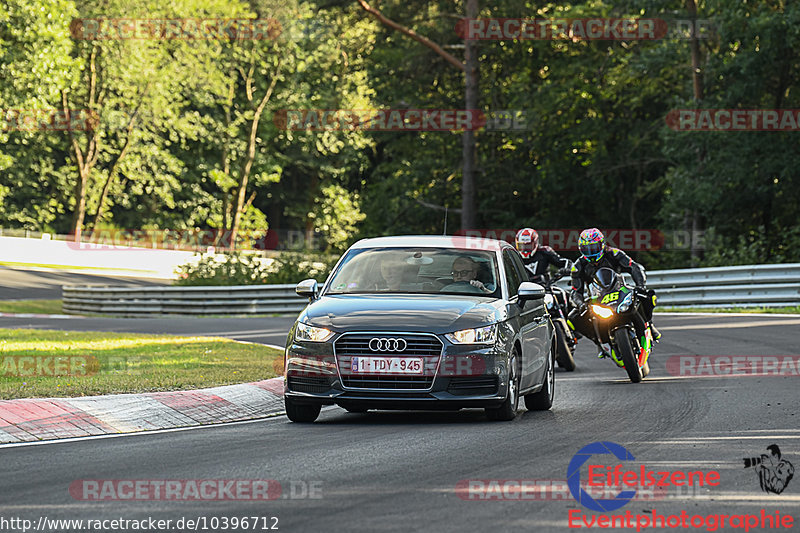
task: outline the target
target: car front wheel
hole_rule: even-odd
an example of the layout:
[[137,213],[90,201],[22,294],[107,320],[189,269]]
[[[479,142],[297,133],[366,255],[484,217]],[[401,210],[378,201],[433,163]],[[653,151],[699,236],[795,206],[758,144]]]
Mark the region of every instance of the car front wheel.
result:
[[287,416],[292,422],[305,423],[310,423],[315,421],[319,415],[321,410],[321,405],[317,404],[304,404],[298,403],[292,398],[287,396],[285,399],[285,408]]
[[509,363],[509,380],[508,393],[506,399],[499,408],[488,408],[485,410],[488,418],[493,421],[510,421],[515,419],[518,411],[520,374],[517,367],[519,359],[516,350]]
[[541,389],[536,393],[525,395],[524,398],[525,405],[528,410],[549,410],[552,406],[554,400],[555,388],[555,353],[556,349],[552,344],[549,356],[543,384]]

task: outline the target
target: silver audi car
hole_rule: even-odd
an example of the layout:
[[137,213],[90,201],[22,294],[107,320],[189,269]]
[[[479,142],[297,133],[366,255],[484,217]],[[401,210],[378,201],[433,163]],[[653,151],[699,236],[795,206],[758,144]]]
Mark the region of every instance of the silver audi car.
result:
[[441,236],[402,236],[361,240],[345,252],[322,287],[314,280],[306,280],[297,285],[297,294],[310,299],[288,335],[284,361],[285,407],[289,419],[296,422],[314,422],[323,405],[338,405],[351,412],[364,412],[370,409],[435,410],[483,408],[490,420],[514,420],[521,395],[528,410],[546,410],[552,406],[555,388],[553,324],[545,307],[545,291],[541,286],[528,281],[520,254],[507,242],[476,238]]

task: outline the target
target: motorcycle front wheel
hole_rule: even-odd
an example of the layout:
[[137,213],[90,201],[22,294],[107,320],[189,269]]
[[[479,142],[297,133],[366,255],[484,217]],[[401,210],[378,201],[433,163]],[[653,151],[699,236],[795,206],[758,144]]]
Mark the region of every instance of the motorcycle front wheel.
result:
[[569,372],[574,371],[576,367],[573,355],[572,349],[570,348],[562,322],[558,321],[554,324],[555,327],[557,354],[556,360],[559,366]]
[[614,341],[623,361],[625,369],[632,383],[641,382],[643,377],[642,370],[639,366],[638,359],[634,353],[629,331],[624,327],[614,331]]

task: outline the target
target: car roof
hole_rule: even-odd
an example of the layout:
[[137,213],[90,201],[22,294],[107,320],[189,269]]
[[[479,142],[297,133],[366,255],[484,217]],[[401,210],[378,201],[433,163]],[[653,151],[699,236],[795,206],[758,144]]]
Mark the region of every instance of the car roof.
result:
[[390,247],[422,247],[496,251],[506,248],[514,248],[505,241],[475,237],[458,236],[408,235],[392,236],[363,239],[355,243],[352,248],[356,249]]

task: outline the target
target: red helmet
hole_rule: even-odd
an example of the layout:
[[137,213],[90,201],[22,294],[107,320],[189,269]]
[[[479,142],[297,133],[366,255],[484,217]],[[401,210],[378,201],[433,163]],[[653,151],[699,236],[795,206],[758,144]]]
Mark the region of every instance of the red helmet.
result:
[[515,240],[517,249],[524,258],[528,258],[535,253],[539,245],[539,235],[534,229],[528,228],[523,228],[517,232]]

